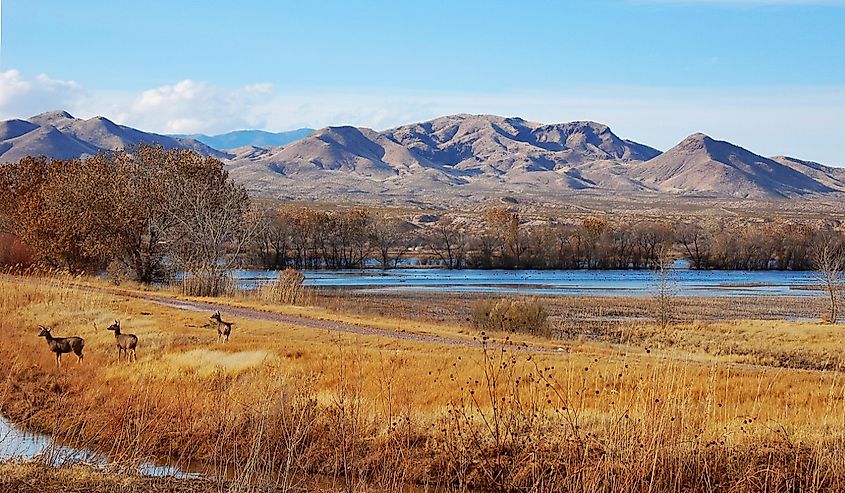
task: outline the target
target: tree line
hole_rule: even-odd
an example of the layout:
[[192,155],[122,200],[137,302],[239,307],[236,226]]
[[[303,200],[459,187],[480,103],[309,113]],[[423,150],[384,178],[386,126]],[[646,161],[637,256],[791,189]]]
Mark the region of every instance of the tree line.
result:
[[524,217],[508,207],[494,207],[472,214],[449,213],[413,218],[380,209],[356,207],[326,208],[258,203],[228,176],[220,161],[190,151],[141,146],[83,159],[58,160],[30,157],[0,168],[0,263],[34,263],[76,272],[106,272],[148,283],[179,277],[192,294],[215,294],[227,290],[228,272],[235,265],[275,269],[352,269],[373,266],[392,269],[406,261],[455,269],[646,269],[659,267],[668,257],[685,259],[693,269],[806,270],[815,268],[814,252],[819,244],[834,236],[840,244],[842,234],[829,228],[781,222],[716,222],[706,225],[675,220],[606,215],[582,218]]
[[685,259],[693,269],[762,270],[810,270],[814,268],[814,246],[830,235],[841,236],[838,232],[802,224],[780,223],[720,223],[704,226],[695,223],[650,219],[621,218],[611,221],[603,217],[589,217],[578,221],[522,219],[517,212],[504,208],[488,208],[480,219],[446,215],[431,223],[418,223],[371,209],[359,208],[327,210],[310,207],[284,207],[265,210],[251,259],[256,266],[269,269],[292,267],[298,269],[349,269],[375,265],[390,269],[411,256],[419,264],[441,265],[447,268],[516,269],[653,269],[669,257]]
[[31,262],[76,273],[106,271],[147,283],[179,275],[190,294],[215,295],[224,290],[229,270],[239,257],[239,253],[253,240],[259,221],[246,190],[231,180],[220,161],[185,150],[165,150],[159,147],[139,146],[128,150],[100,154],[86,159],[50,160],[44,157],[27,157],[16,163],[0,166],[0,213],[3,229],[27,247]]

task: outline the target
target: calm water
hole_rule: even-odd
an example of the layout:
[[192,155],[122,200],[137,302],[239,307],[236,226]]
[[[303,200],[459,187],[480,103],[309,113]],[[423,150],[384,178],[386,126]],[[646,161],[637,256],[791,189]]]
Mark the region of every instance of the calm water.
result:
[[[47,464],[60,465],[77,463],[96,464],[104,465],[109,462],[105,456],[86,449],[80,449],[58,445],[47,435],[23,431],[0,415],[0,460],[28,460],[37,458],[44,460]],[[193,473],[185,473],[174,467],[143,463],[138,468],[140,474],[151,476],[168,476],[185,478],[198,476]]]
[[[345,288],[361,292],[419,291],[522,294],[535,295],[576,295],[649,296],[656,289],[656,275],[651,271],[527,270],[470,270],[408,269],[383,270],[369,269],[338,271],[305,271],[305,285],[326,288]],[[684,269],[672,269],[671,274],[674,292],[681,296],[816,296],[819,292],[801,288],[817,284],[814,272],[750,271],[700,271]],[[279,274],[274,271],[244,270],[236,272],[242,287],[248,288],[273,281]]]

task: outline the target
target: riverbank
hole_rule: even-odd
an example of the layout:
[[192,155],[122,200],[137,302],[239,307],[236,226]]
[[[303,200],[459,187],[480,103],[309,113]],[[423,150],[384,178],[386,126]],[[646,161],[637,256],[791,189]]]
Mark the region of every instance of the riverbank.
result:
[[[356,490],[375,484],[382,491],[401,491],[404,485],[419,484],[430,491],[469,487],[493,491],[696,491],[703,484],[739,492],[800,487],[805,491],[834,490],[845,485],[843,426],[845,422],[845,387],[838,371],[740,363],[730,351],[737,346],[747,353],[776,346],[832,354],[843,342],[837,327],[820,324],[737,320],[723,325],[672,327],[657,340],[664,347],[642,346],[632,340],[528,339],[543,351],[517,351],[482,340],[464,326],[403,321],[402,309],[394,309],[391,317],[364,316],[316,307],[281,307],[245,297],[200,300],[181,297],[171,292],[148,292],[168,301],[164,304],[137,296],[142,291],[94,289],[91,280],[0,279],[0,410],[21,426],[50,434],[60,443],[93,449],[126,464],[152,459],[179,465],[194,462],[213,465],[216,474],[250,482],[268,478],[290,485],[307,477],[330,477]],[[38,323],[53,326],[58,335],[80,335],[86,339],[86,362],[57,369],[45,343],[35,336]],[[117,363],[113,336],[101,328],[115,318],[140,338],[137,364]],[[209,314],[191,303],[216,304],[235,325],[230,344],[215,344],[215,329],[206,326]],[[348,333],[313,324],[326,321],[375,328],[392,333]],[[720,348],[718,354],[691,350],[708,342]],[[449,336],[467,344],[445,344],[436,338]],[[397,337],[402,334],[436,336],[428,339]],[[275,314],[301,317],[281,321]]]
[[156,493],[218,493],[222,485],[210,480],[200,479],[180,479],[161,477],[152,477],[105,471],[92,466],[82,465],[55,467],[36,462],[23,463],[4,461],[0,461],[0,493],[47,493],[52,492],[75,493],[129,493],[133,492]]

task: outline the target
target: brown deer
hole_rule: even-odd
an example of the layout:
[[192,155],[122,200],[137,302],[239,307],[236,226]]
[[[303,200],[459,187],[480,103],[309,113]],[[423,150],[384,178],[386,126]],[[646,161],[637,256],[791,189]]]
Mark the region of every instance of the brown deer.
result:
[[228,342],[232,327],[233,322],[227,322],[222,320],[221,314],[218,309],[210,318],[217,322],[217,329],[218,335],[217,342],[220,343],[222,338],[224,342]]
[[51,329],[45,326],[39,325],[40,330],[39,337],[44,337],[48,344],[49,348],[56,356],[56,367],[60,368],[61,355],[67,353],[73,352],[77,357],[77,363],[81,363],[84,357],[83,353],[84,341],[81,337],[75,336],[71,337],[57,338],[53,337],[51,333]]
[[132,334],[121,334],[120,320],[115,320],[113,324],[109,326],[106,330],[113,331],[118,349],[118,362],[121,360],[121,356],[125,353],[127,361],[137,361],[136,350],[138,339],[136,335]]

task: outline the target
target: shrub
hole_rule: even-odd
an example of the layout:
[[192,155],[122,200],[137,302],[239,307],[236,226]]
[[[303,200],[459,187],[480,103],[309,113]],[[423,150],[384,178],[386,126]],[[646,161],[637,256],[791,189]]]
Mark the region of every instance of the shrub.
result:
[[471,320],[477,329],[524,333],[546,337],[551,337],[552,332],[548,319],[548,313],[543,304],[535,299],[502,299],[498,301],[477,301],[472,308]]
[[205,269],[194,273],[181,273],[176,279],[175,284],[180,288],[182,293],[189,296],[211,297],[227,295],[231,295],[236,291],[237,285],[237,281],[230,274],[228,270]]
[[0,233],[0,265],[9,266],[13,266],[25,268],[32,264],[33,256],[30,248],[16,237],[12,235],[4,233]]
[[270,300],[277,303],[293,305],[302,301],[304,292],[303,283],[305,276],[301,273],[291,268],[287,268],[280,272],[276,281],[272,284],[262,290],[262,298]]

